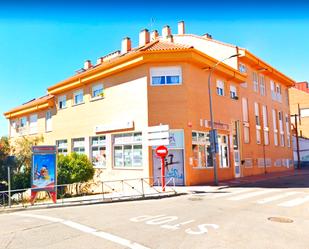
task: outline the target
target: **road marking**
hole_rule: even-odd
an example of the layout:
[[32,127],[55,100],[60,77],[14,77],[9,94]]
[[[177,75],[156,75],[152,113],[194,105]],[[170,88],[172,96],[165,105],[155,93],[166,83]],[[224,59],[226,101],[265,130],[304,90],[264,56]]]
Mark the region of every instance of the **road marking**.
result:
[[261,195],[269,193],[279,191],[276,189],[266,189],[268,190],[263,190],[250,193],[243,194],[241,195],[228,198],[228,200],[231,200],[236,201],[245,199]]
[[304,203],[308,201],[309,201],[309,195],[301,198],[298,198],[285,202],[278,204],[278,206],[287,207],[292,207],[303,204]]
[[243,189],[235,191],[236,192],[231,192],[219,194],[218,191],[215,196],[212,196],[212,199],[223,197],[230,196],[230,195],[234,195],[250,191],[252,191],[252,189],[248,188],[247,189]]
[[282,194],[278,195],[277,195],[270,197],[262,199],[256,202],[259,204],[263,204],[271,202],[277,200],[282,199],[289,196],[301,193],[299,192],[289,192],[285,193]]
[[91,227],[90,227],[68,220],[41,215],[31,214],[25,214],[24,214],[15,213],[10,215],[13,215],[34,218],[43,220],[52,221],[50,222],[60,223],[80,231],[91,234],[95,236],[99,237],[124,246],[128,248],[135,249],[149,249],[149,248],[137,243],[106,232],[97,230]]

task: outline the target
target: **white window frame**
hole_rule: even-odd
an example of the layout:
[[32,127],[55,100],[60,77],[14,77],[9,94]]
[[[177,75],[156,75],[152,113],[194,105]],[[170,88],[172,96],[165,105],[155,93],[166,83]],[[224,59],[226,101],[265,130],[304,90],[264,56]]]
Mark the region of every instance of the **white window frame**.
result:
[[[150,68],[150,82],[151,86],[165,86],[176,85],[180,85],[183,83],[182,80],[182,70],[181,66],[171,66],[167,67],[154,67]],[[178,77],[178,82],[172,83],[168,83],[168,77]],[[161,77],[161,79],[164,79],[164,83],[154,83],[154,77]]]
[[56,142],[58,154],[65,155],[69,154],[68,153],[68,140],[66,139],[59,139],[61,140],[57,140]]
[[232,85],[230,85],[230,95],[231,99],[237,100],[238,99],[237,90],[236,86]]
[[[97,136],[91,137],[90,153],[91,161],[95,168],[106,168],[106,135],[99,135],[101,136]],[[104,147],[105,153],[105,159],[103,154],[102,156],[100,153],[100,152]],[[94,151],[99,152],[95,158],[94,154]],[[99,141],[97,142],[99,143],[94,143],[95,140]],[[94,148],[97,148],[95,151]]]
[[66,96],[67,95],[62,95],[58,97],[58,109],[65,109],[67,107]]
[[50,110],[48,110],[47,112],[46,110],[45,119],[45,131],[48,132],[52,131],[52,114]]
[[31,116],[30,114],[29,121],[29,134],[34,134],[38,133],[38,115],[36,114],[32,114]]
[[[101,82],[100,84],[97,84],[92,86],[91,97],[92,99],[96,99],[103,98],[104,96],[104,86]],[[99,93],[96,95],[95,96],[96,91],[97,91],[101,92]]]
[[256,129],[256,140],[257,144],[261,144],[261,124],[259,110],[259,104],[256,102],[254,102],[255,117]]
[[283,147],[285,146],[285,140],[284,131],[283,120],[284,116],[282,111],[278,111],[279,128],[280,136],[280,146]]
[[[219,167],[222,168],[230,168],[230,160],[229,155],[230,157],[229,142],[229,137],[228,135],[220,134],[218,136],[219,156]],[[225,156],[223,156],[223,152],[225,152],[224,148],[226,148],[227,152],[227,155]],[[224,161],[224,165],[223,163]],[[223,141],[224,140],[226,141]],[[224,159],[226,160],[223,160]],[[225,164],[226,163],[228,164]]]
[[263,115],[263,122],[264,138],[264,145],[269,145],[269,134],[268,117],[267,106],[263,105],[262,109]]
[[252,73],[253,83],[253,88],[254,92],[257,92],[258,94],[259,88],[258,76],[257,72],[253,71]]
[[275,109],[272,109],[273,124],[274,136],[274,145],[277,146],[278,146],[278,135],[277,120],[277,113]]
[[[85,137],[81,137],[77,138],[72,138],[72,152],[74,152],[78,154],[86,154],[86,141]],[[74,150],[77,149],[79,150]]]
[[225,82],[221,80],[217,80],[216,83],[216,89],[217,95],[221,96],[225,96]]
[[[129,169],[133,168],[133,169],[137,168],[139,169],[143,167],[143,163],[144,159],[143,154],[143,142],[142,144],[143,137],[142,132],[134,132],[132,133],[122,133],[113,135],[113,139],[112,137],[113,143],[113,168],[118,169]],[[134,147],[137,147],[135,146],[138,146],[142,147],[138,149],[140,149],[142,154],[141,157],[141,163],[137,165],[138,164],[134,164]],[[131,146],[131,153],[130,157],[132,164],[130,165],[125,165],[125,146]],[[121,147],[122,159],[121,158],[122,165],[116,165],[115,152],[115,147]]]
[[265,85],[266,87],[265,82],[265,76],[261,74],[259,75],[260,83],[260,92],[261,96],[266,96],[266,90]]
[[250,143],[250,130],[248,109],[248,99],[246,98],[242,98],[242,105],[243,123],[244,141],[246,144]]
[[[204,146],[204,152],[205,158],[202,158],[202,155],[198,154],[198,162],[197,166],[194,166],[194,168],[213,168],[211,157],[211,152],[208,153],[208,148],[210,151],[210,143],[209,132],[205,132],[193,130],[191,134],[192,134],[192,147],[195,146],[199,147],[198,148],[198,153],[200,153],[200,148],[203,148]],[[205,165],[202,164],[202,161],[205,160]],[[193,134],[196,134],[196,139],[194,138]]]
[[[76,91],[73,93],[73,106],[83,104],[84,102],[84,93],[83,89],[80,89]],[[76,103],[76,97],[78,96],[81,95],[82,97],[82,101],[78,103]]]
[[245,65],[241,63],[239,63],[239,71],[242,73],[246,73],[247,71],[247,69]]

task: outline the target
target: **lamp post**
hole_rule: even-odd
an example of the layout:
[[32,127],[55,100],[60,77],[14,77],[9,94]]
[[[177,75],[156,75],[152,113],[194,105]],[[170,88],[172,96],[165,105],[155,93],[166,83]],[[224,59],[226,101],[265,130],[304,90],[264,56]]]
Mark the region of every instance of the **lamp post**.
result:
[[211,84],[211,77],[212,73],[218,65],[222,62],[231,58],[239,56],[239,54],[234,54],[219,61],[212,67],[209,73],[208,82],[209,105],[210,113],[211,128],[210,133],[210,146],[212,158],[212,162],[214,169],[214,183],[217,187],[218,183],[217,168],[216,160],[217,146],[218,141],[217,140],[217,132],[214,128],[214,118],[212,104]]

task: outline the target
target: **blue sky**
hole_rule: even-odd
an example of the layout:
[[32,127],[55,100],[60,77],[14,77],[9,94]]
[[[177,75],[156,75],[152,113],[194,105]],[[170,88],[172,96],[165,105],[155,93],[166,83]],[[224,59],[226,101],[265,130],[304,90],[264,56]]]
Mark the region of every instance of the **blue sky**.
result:
[[184,20],[186,24],[186,32],[201,35],[209,32],[215,39],[240,46],[246,48],[287,75],[298,81],[309,81],[309,4],[295,1],[265,2],[261,0],[256,3],[247,1],[223,1],[213,2],[191,0],[186,3],[178,1],[117,1],[106,3],[98,1],[44,1],[44,5],[38,1],[12,1],[0,4],[0,135],[7,135],[7,122],[1,113],[30,100],[45,95],[47,87],[65,79],[74,74],[77,69],[81,68],[86,59],[94,60],[112,51],[120,49],[121,39],[127,36],[131,37],[133,44],[137,44],[139,31],[144,28],[161,30],[164,25],[169,24],[173,32],[177,33],[177,21]]

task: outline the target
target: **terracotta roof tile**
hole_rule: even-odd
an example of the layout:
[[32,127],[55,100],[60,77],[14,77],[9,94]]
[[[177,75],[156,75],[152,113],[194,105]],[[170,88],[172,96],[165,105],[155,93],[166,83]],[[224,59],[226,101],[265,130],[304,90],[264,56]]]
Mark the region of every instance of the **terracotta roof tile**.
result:
[[54,96],[52,95],[46,95],[44,96],[36,99],[30,100],[30,101],[23,104],[10,110],[7,112],[5,114],[14,112],[25,109],[41,104],[42,104],[48,101],[49,100],[54,98]]
[[194,47],[190,46],[179,44],[172,42],[170,42],[157,40],[148,44],[139,50],[144,51],[154,51],[171,50],[179,50],[192,48]]

